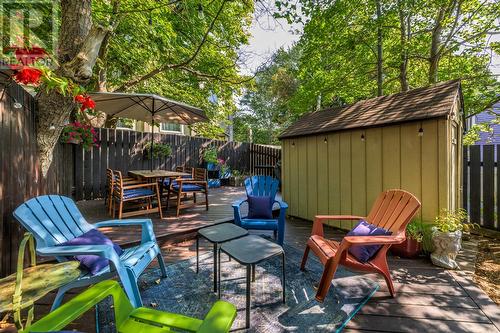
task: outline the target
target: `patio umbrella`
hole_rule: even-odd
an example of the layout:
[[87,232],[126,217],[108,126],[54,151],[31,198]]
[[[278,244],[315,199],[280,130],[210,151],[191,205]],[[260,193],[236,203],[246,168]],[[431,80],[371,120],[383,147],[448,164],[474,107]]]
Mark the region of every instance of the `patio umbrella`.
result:
[[[154,125],[159,123],[166,122],[183,124],[188,125],[209,120],[201,109],[154,94],[94,92],[89,94],[96,104],[96,110],[111,116],[126,118],[147,122],[151,122],[151,157],[153,154]],[[150,163],[152,171],[153,163],[151,159]]]

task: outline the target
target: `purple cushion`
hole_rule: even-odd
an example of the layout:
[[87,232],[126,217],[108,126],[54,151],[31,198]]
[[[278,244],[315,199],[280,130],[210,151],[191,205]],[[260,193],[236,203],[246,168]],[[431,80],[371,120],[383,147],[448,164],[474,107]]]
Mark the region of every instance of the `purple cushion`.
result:
[[[347,236],[369,236],[386,235],[390,235],[393,233],[383,228],[381,228],[371,224],[364,220],[360,220],[352,230],[347,233]],[[349,248],[349,253],[355,257],[361,262],[366,262],[375,255],[377,251],[381,248],[381,245],[354,245]]]
[[[123,252],[120,246],[116,245],[108,238],[96,229],[92,229],[78,237],[72,239],[66,242],[58,245],[60,246],[85,245],[112,245],[116,253],[120,256]],[[81,266],[85,268],[93,275],[97,274],[100,270],[106,267],[109,263],[108,259],[100,257],[96,255],[78,255],[73,258],[80,262]]]
[[273,198],[269,196],[258,196],[248,195],[247,202],[248,200],[248,214],[247,218],[252,219],[273,219],[272,211],[272,207],[274,202]]

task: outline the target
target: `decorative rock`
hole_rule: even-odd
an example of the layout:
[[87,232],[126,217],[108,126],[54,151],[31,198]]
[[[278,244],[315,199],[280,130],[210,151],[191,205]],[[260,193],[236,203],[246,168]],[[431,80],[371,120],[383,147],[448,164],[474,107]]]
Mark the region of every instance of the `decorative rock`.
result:
[[461,243],[462,235],[461,231],[450,232],[448,233],[439,232],[434,227],[433,231],[432,240],[434,247],[434,251],[431,255],[431,259],[433,264],[437,266],[449,269],[457,269],[460,267],[455,260],[457,255],[461,248]]

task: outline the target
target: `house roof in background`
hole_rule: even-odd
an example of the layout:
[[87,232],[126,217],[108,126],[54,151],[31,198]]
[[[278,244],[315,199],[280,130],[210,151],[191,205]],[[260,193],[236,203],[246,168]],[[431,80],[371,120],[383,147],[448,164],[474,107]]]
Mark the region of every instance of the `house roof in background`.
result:
[[445,116],[452,112],[456,99],[461,97],[460,80],[451,80],[427,87],[419,88],[405,92],[358,101],[354,104],[339,108],[331,108],[306,114],[280,134],[280,139],[338,131],[342,130],[378,126],[388,124],[433,118]]
[[[492,132],[488,133],[480,132],[480,140],[475,143],[477,145],[500,144],[500,124],[493,124],[489,126],[491,126]],[[484,123],[488,123],[496,118],[495,114],[500,114],[500,101],[499,103],[494,104],[490,110],[487,110],[475,115],[474,116],[474,124]]]

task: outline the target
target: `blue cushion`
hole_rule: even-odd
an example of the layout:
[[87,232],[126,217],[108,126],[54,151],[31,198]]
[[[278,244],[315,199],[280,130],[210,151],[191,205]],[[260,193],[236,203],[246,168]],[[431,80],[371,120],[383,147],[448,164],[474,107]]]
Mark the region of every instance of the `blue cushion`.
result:
[[248,200],[248,214],[247,218],[252,219],[272,219],[273,217],[272,212],[272,208],[274,201],[272,197],[268,196],[258,196],[248,195],[247,202]]
[[[393,233],[383,228],[381,228],[371,224],[364,220],[360,220],[352,230],[347,233],[347,236],[369,236],[386,235],[390,235]],[[381,247],[381,245],[354,245],[349,248],[349,253],[355,257],[361,262],[366,262],[373,257],[376,253]]]
[[[204,189],[204,187],[199,185],[193,184],[183,184],[182,187],[182,191],[200,191]],[[179,185],[177,184],[173,184],[173,189],[177,191],[179,190]]]
[[[115,244],[108,238],[96,229],[93,229],[79,236],[59,245],[59,246],[80,245],[112,245],[116,253],[120,256],[124,252],[119,246]],[[78,255],[73,258],[80,261],[81,266],[87,269],[93,275],[97,274],[101,270],[106,267],[109,263],[107,259],[96,255]]]
[[134,189],[124,190],[123,197],[124,199],[128,199],[138,197],[154,195],[154,193],[152,190],[148,189],[144,189],[138,188],[139,189]]

